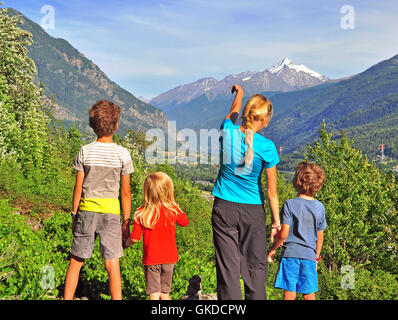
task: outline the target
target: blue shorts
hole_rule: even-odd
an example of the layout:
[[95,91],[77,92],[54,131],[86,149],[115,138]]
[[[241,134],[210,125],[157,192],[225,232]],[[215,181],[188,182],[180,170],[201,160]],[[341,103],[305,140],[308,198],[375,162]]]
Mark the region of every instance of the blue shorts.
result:
[[288,291],[295,292],[303,294],[308,294],[313,293],[318,291],[318,280],[316,268],[316,262],[309,260],[297,258],[282,258],[274,286]]

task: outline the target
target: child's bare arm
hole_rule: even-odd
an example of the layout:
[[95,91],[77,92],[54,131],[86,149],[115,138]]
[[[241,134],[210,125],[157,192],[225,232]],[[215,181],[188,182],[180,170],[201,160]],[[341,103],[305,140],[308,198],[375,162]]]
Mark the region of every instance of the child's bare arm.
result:
[[76,213],[79,207],[80,202],[82,193],[82,189],[84,178],[85,176],[84,171],[78,171],[76,176],[76,180],[74,189],[73,196],[72,210],[75,214]]
[[185,212],[183,212],[178,206],[178,214],[176,220],[177,224],[180,226],[185,227],[189,224],[189,220]]
[[270,251],[267,258],[268,262],[273,262],[272,258],[273,258],[275,254],[277,249],[281,246],[282,246],[284,242],[287,238],[289,234],[290,226],[286,224],[282,224],[282,227],[280,232],[276,238]]
[[320,256],[321,251],[324,239],[324,231],[322,230],[320,231],[318,231],[318,237],[316,245],[317,253],[317,258],[321,257]]
[[[85,176],[84,171],[78,171],[76,176],[76,180],[74,189],[73,194],[72,211],[75,215],[77,211],[78,210],[81,198],[82,193],[82,189],[84,178]],[[73,218],[72,225],[72,232],[74,232],[76,220],[77,219]]]
[[129,227],[129,223],[126,221],[129,221],[131,214],[131,200],[130,179],[130,175],[125,175],[120,179],[122,180],[121,193],[121,200],[123,215],[123,222],[122,229],[123,239],[125,239],[129,236],[130,232]]

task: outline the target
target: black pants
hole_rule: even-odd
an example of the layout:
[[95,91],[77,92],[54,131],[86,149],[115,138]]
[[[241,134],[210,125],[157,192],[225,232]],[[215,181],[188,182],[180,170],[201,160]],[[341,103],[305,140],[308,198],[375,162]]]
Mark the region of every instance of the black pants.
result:
[[243,278],[245,291],[245,299],[256,300],[266,300],[266,295],[267,259],[266,217],[263,205],[244,204],[227,201],[219,198],[215,198],[212,214],[213,238],[215,250],[217,279],[217,294],[219,300],[242,300],[242,295],[240,281],[240,275]]

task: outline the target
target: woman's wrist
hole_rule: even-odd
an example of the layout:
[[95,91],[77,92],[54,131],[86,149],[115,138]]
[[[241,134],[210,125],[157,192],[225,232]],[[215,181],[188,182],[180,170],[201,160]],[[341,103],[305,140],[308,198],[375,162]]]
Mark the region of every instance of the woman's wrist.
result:
[[274,221],[271,222],[271,227],[276,227],[274,228],[279,227],[281,226],[280,221],[275,219],[276,220],[270,219]]

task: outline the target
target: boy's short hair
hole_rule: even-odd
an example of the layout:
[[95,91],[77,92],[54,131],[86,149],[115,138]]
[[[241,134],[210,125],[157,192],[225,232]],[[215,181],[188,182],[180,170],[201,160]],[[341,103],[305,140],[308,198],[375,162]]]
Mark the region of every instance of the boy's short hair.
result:
[[104,136],[109,136],[113,135],[116,130],[116,126],[120,119],[121,108],[114,103],[107,100],[99,100],[92,106],[88,109],[89,117],[89,124],[96,134],[100,138]]
[[311,196],[315,196],[316,194],[321,188],[326,179],[326,174],[322,167],[316,164],[306,161],[302,161],[304,162],[299,163],[296,169],[295,175],[293,179],[293,185],[296,190],[301,194]]

